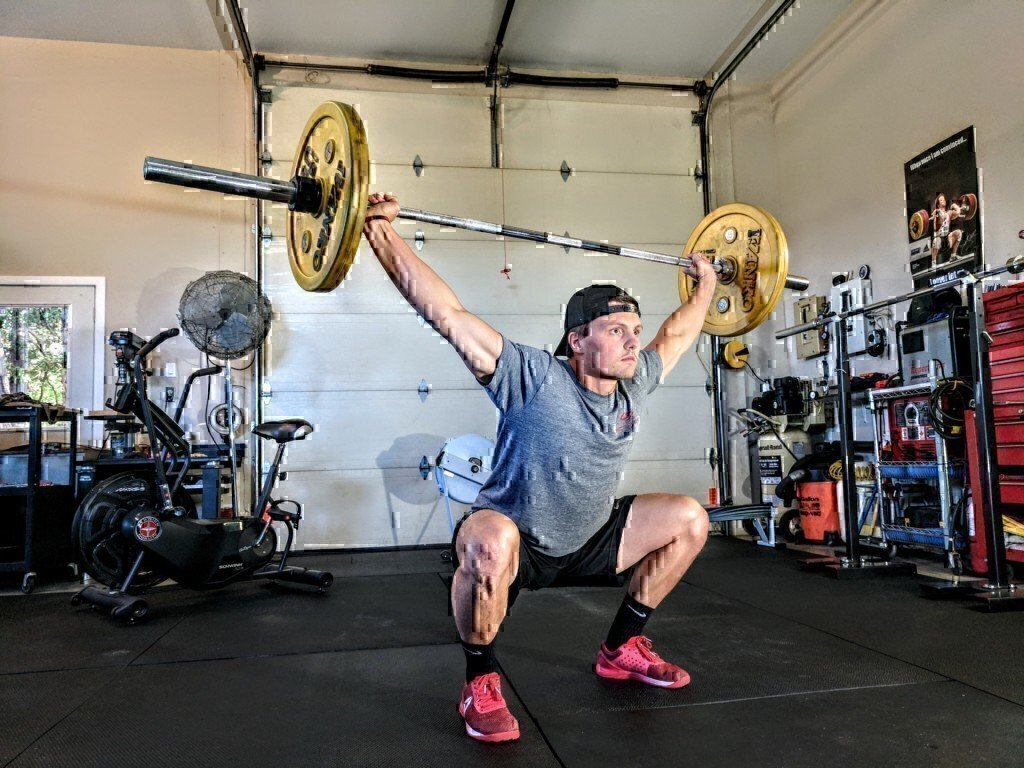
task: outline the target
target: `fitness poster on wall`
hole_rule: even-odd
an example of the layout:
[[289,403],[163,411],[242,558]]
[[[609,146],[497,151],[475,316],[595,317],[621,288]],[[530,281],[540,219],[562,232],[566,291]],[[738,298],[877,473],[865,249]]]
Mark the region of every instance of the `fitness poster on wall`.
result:
[[914,289],[942,284],[977,270],[982,265],[981,234],[979,211],[979,187],[975,148],[974,128],[971,126],[921,153],[905,164],[905,174],[910,267]]

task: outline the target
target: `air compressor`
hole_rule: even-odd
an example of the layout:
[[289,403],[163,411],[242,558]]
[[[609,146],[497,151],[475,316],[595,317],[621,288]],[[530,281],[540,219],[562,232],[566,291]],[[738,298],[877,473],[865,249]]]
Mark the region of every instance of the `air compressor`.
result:
[[800,531],[799,508],[782,504],[775,496],[776,487],[789,473],[795,463],[810,453],[810,438],[806,431],[790,426],[783,425],[783,429],[769,429],[760,432],[757,443],[762,499],[769,500],[777,507],[776,517],[778,530],[784,538],[793,542],[799,538]]
[[794,377],[783,377],[772,380],[769,387],[752,399],[751,406],[743,412],[746,419],[759,434],[757,442],[758,461],[762,498],[773,501],[779,509],[776,518],[779,530],[786,539],[795,540],[799,535],[799,508],[779,503],[775,493],[777,485],[788,475],[794,464],[812,453],[810,431],[825,424],[824,403],[810,380]]

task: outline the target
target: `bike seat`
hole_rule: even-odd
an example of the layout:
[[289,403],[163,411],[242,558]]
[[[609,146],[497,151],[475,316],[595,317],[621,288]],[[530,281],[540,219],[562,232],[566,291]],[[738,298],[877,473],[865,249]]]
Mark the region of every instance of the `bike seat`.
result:
[[264,438],[272,439],[279,443],[287,442],[304,438],[313,431],[312,425],[304,419],[286,419],[279,421],[271,421],[262,423],[253,428],[252,433]]

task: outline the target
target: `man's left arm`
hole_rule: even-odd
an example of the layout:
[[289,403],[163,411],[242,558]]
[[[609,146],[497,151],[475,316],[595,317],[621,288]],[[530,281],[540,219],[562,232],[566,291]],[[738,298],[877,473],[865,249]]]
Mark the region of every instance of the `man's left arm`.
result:
[[717,276],[709,260],[702,254],[694,254],[692,258],[697,283],[696,290],[689,296],[688,300],[667,318],[652,341],[646,348],[656,350],[661,358],[663,365],[661,377],[662,383],[683,354],[690,347],[700,334],[715,288]]

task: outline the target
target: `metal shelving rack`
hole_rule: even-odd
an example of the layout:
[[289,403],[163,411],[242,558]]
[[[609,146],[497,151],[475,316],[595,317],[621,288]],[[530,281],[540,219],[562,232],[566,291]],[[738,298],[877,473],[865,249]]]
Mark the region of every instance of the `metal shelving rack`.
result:
[[[19,473],[17,478],[0,482],[0,574],[14,573],[22,575],[21,590],[27,594],[34,589],[39,569],[73,565],[70,536],[71,518],[74,511],[73,487],[77,457],[77,422],[80,410],[64,409],[52,419],[41,405],[12,405],[0,408],[0,424],[25,424],[30,441],[24,452],[25,464],[24,474]],[[59,455],[54,457],[61,468],[52,467],[57,480],[44,479],[43,422],[50,424],[67,424],[68,450],[66,459]]]
[[[894,551],[895,546],[908,544],[941,550],[945,553],[948,567],[959,570],[961,566],[961,552],[967,545],[961,533],[954,530],[953,510],[964,494],[965,460],[950,457],[944,439],[934,431],[935,460],[899,461],[882,460],[882,423],[888,420],[888,403],[894,400],[931,395],[939,382],[932,362],[928,383],[924,383],[869,391],[869,408],[872,414],[874,446],[874,461],[878,520],[882,544]],[[916,527],[897,522],[896,509],[883,490],[883,482],[887,479],[934,481],[940,510],[940,521],[938,527]]]

